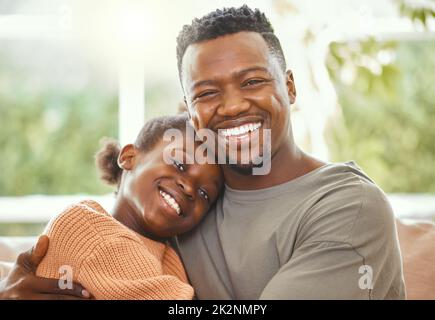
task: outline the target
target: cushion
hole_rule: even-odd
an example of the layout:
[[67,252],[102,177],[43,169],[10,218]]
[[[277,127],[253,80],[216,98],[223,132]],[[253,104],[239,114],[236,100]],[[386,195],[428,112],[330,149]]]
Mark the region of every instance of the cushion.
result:
[[435,224],[429,221],[424,222],[400,220],[396,220],[399,239],[402,254],[404,275],[406,288],[407,298],[411,300],[420,299],[435,299]]

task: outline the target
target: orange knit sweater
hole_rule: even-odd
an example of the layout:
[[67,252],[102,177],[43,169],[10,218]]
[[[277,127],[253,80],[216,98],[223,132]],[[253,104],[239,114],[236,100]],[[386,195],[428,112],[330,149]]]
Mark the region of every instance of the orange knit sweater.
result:
[[48,252],[37,269],[37,275],[45,278],[64,279],[64,270],[72,270],[72,280],[81,284],[97,299],[193,299],[193,289],[188,283],[186,275],[179,257],[171,247],[144,237],[129,229],[109,215],[100,205],[93,201],[83,201],[76,205],[72,205],[48,224],[45,232],[50,240]]

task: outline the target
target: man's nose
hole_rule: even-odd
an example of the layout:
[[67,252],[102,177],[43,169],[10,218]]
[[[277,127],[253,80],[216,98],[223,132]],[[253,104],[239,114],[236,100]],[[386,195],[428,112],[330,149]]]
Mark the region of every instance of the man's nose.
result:
[[244,98],[242,93],[238,90],[232,90],[227,92],[223,96],[223,98],[219,107],[217,110],[217,114],[220,116],[233,117],[245,112],[249,109],[250,105],[249,101]]
[[194,186],[193,186],[192,182],[188,179],[186,179],[181,177],[176,180],[176,182],[177,186],[181,189],[184,194],[191,200],[194,200],[195,198]]

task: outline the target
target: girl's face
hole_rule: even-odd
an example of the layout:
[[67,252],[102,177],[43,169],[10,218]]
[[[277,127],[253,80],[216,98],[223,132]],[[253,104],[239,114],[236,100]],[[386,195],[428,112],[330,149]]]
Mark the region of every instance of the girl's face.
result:
[[[127,171],[119,192],[129,201],[130,205],[143,220],[143,228],[145,232],[160,237],[169,237],[186,232],[196,226],[217,198],[223,184],[223,176],[219,165],[209,164],[188,164],[182,159],[171,158],[171,165],[164,162],[163,155],[164,149],[169,143],[161,141],[151,151],[144,153],[136,150],[133,159],[132,169]],[[183,151],[186,160],[185,149]]]

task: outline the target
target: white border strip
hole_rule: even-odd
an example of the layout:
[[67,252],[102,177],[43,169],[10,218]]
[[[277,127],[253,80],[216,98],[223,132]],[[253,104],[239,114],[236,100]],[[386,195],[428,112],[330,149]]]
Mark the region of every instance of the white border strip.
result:
[[105,209],[109,212],[114,204],[115,199],[114,195],[108,195],[101,196],[89,195],[78,195],[56,196],[35,195],[18,197],[0,197],[0,223],[25,223],[44,223],[49,221],[54,216],[58,214],[71,204],[77,203],[83,200],[90,199],[97,201]]

